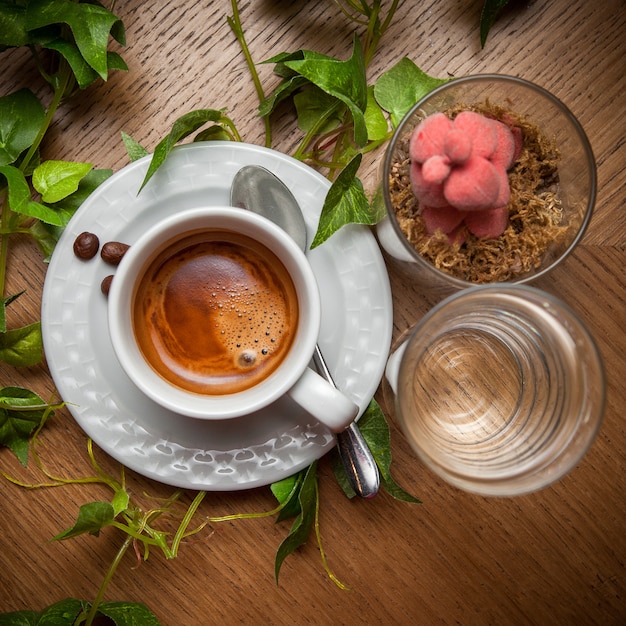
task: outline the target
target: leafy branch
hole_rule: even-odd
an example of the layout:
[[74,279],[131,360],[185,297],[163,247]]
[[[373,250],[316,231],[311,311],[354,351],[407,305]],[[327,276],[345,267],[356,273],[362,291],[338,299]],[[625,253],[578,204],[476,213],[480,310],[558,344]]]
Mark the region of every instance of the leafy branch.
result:
[[[279,504],[273,510],[257,513],[241,513],[223,516],[205,516],[195,528],[190,528],[206,495],[204,491],[197,492],[188,506],[177,513],[174,507],[179,504],[183,492],[179,490],[156,507],[145,510],[132,500],[126,485],[124,466],[120,464],[120,475],[116,477],[106,473],[96,461],[92,441],[88,439],[87,450],[94,474],[80,478],[69,478],[58,476],[47,470],[37,450],[39,443],[38,437],[51,410],[47,407],[29,443],[29,450],[35,464],[46,480],[38,483],[27,483],[12,477],[5,472],[0,472],[4,479],[18,486],[29,490],[82,484],[99,484],[108,488],[112,493],[111,498],[87,503],[80,506],[76,520],[72,526],[53,537],[52,541],[61,541],[87,534],[97,536],[106,528],[113,528],[122,533],[124,539],[106,574],[93,602],[80,601],[69,599],[46,609],[40,613],[21,611],[0,616],[0,624],[39,623],[62,609],[65,621],[58,623],[90,626],[98,617],[106,616],[121,624],[132,618],[136,623],[157,624],[156,617],[142,604],[104,602],[105,593],[126,553],[131,549],[139,563],[148,559],[151,549],[160,549],[166,559],[176,558],[181,545],[186,539],[199,533],[210,524],[239,519],[255,519],[276,516],[279,522],[297,515],[292,531],[280,546],[276,555],[275,574],[277,582],[280,568],[285,558],[307,540],[311,526],[315,520],[316,536],[325,568],[334,583],[345,589],[328,567],[322,546],[318,520],[319,500],[317,486],[316,463],[300,473],[271,486]],[[179,520],[174,535],[157,527],[157,522],[164,516]]]
[[[5,2],[0,5],[0,52],[15,47],[28,47],[42,78],[52,89],[52,97],[46,108],[30,89],[22,89],[0,98],[0,296],[0,359],[14,366],[29,366],[38,363],[43,356],[39,321],[19,329],[7,330],[6,309],[20,294],[4,297],[10,238],[17,233],[29,235],[36,241],[45,256],[49,257],[62,230],[80,204],[111,172],[107,170],[93,170],[92,164],[61,161],[41,161],[40,147],[62,102],[100,79],[106,79],[111,69],[128,69],[119,54],[108,50],[109,38],[113,37],[121,46],[126,42],[123,23],[109,11],[97,3],[66,0],[36,0],[31,2]],[[39,196],[39,201],[32,200],[32,196]]]
[[[354,34],[351,56],[345,61],[310,50],[280,53],[262,63],[274,63],[274,73],[283,79],[267,97],[246,41],[236,0],[232,0],[233,15],[227,19],[241,47],[259,98],[259,116],[264,120],[266,131],[266,146],[271,148],[271,118],[281,104],[290,103],[295,108],[298,124],[303,136],[293,156],[315,167],[328,170],[327,175],[333,182],[325,201],[312,247],[320,245],[346,224],[355,223],[370,225],[377,223],[384,215],[384,207],[368,198],[357,173],[364,155],[383,145],[390,137],[405,113],[424,95],[447,80],[428,76],[406,57],[381,75],[374,84],[368,85],[366,72],[368,63],[397,9],[397,2],[393,2],[385,18],[381,22],[381,2],[376,0],[370,5],[352,0],[342,3],[344,12],[357,24],[366,26],[363,40]],[[176,144],[199,129],[202,121],[217,124],[194,136],[193,142],[209,138],[234,138],[234,133],[218,135],[227,123],[233,131],[232,121],[219,111],[205,109],[185,114],[175,122],[170,133],[156,146],[142,188],[163,163]]]

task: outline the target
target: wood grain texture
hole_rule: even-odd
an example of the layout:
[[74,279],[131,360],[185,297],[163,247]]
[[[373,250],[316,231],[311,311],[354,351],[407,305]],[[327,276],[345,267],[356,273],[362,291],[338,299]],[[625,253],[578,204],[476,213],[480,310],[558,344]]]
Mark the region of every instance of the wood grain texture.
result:
[[[578,116],[592,143],[597,162],[599,187],[596,212],[583,242],[560,269],[536,285],[562,298],[579,313],[596,339],[605,363],[608,386],[606,415],[598,438],[579,465],[564,479],[541,492],[511,499],[490,499],[463,493],[440,481],[419,463],[397,427],[390,393],[383,382],[376,396],[391,420],[394,475],[399,483],[424,501],[410,506],[382,493],[372,501],[346,500],[334,480],[328,458],[320,461],[320,527],[330,567],[351,590],[342,592],[324,575],[317,546],[310,542],[285,561],[278,586],[273,575],[274,555],[290,524],[276,524],[273,518],[216,523],[184,543],[176,559],[168,561],[155,550],[143,564],[127,554],[107,593],[107,599],[146,602],[164,626],[238,624],[311,624],[616,625],[626,623],[626,447],[624,370],[626,366],[626,233],[625,116],[626,3],[622,0],[514,1],[496,23],[483,50],[477,29],[482,1],[405,1],[368,71],[372,80],[406,54],[428,73],[440,77],[493,72],[522,76],[551,90]],[[129,163],[119,133],[123,130],[151,150],[179,115],[195,108],[226,108],[248,143],[264,144],[264,126],[256,115],[257,97],[238,45],[226,21],[231,3],[214,0],[194,1],[127,0],[115,9],[126,25],[128,46],[121,51],[131,70],[86,91],[61,109],[42,157],[86,161],[116,170]],[[114,529],[60,543],[47,540],[72,524],[81,503],[110,497],[104,488],[86,485],[27,491],[0,480],[0,612],[43,607],[68,596],[92,600],[122,540]],[[352,28],[329,0],[254,0],[239,3],[248,43],[256,62],[301,47],[347,59],[352,45]],[[42,435],[41,455],[54,473],[73,477],[93,474],[86,453],[86,437],[67,411],[61,409]],[[9,326],[38,320],[45,269],[39,251],[26,240],[16,240],[12,249],[7,291],[27,290],[10,311]],[[422,290],[412,281],[410,268],[386,257],[394,300],[394,342],[442,297]],[[269,510],[275,505],[268,488],[208,495],[200,507],[200,517]],[[0,54],[0,95],[28,85],[47,98],[23,50]],[[48,399],[55,391],[45,364],[23,370],[0,365],[0,384],[26,386]],[[301,137],[291,111],[282,107],[273,122],[272,147],[291,154]],[[146,509],[172,494],[173,489],[129,472],[128,487]],[[42,480],[35,467],[22,468],[6,448],[0,451],[0,468],[25,481]],[[363,176],[366,189],[375,188],[383,151],[369,155]],[[267,93],[277,82],[270,64],[257,67]],[[96,449],[97,459],[107,471],[118,472],[117,463]]]

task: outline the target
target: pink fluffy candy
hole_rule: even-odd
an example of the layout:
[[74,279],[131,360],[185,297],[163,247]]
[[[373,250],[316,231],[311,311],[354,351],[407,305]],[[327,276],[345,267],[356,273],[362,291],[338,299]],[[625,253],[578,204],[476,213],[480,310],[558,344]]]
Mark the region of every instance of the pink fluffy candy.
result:
[[442,113],[435,113],[425,118],[412,133],[409,143],[409,152],[411,160],[411,180],[413,191],[417,197],[428,232],[442,231],[458,242],[459,227],[464,223],[466,228],[478,237],[491,238],[501,235],[508,224],[508,212],[506,206],[511,198],[507,172],[521,151],[521,130],[471,111],[463,111],[452,121]]

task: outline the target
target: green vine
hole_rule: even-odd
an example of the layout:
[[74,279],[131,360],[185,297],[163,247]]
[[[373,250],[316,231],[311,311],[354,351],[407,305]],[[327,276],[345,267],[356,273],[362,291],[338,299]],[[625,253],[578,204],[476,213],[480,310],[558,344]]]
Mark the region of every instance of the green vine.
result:
[[[23,293],[5,294],[7,267],[13,235],[29,234],[49,259],[61,233],[82,201],[113,172],[94,169],[90,163],[41,160],[40,151],[55,115],[66,100],[100,80],[107,80],[110,70],[128,70],[122,58],[108,46],[126,44],[122,20],[95,0],[0,1],[0,53],[11,48],[28,47],[41,77],[53,90],[47,107],[27,88],[0,98],[0,360],[11,366],[28,366],[40,363],[43,353],[39,320],[20,328],[8,328],[7,310]],[[340,60],[307,49],[280,53],[267,60],[282,81],[269,95],[265,92],[246,39],[237,0],[231,0],[232,15],[226,18],[247,64],[259,101],[259,114],[265,126],[265,146],[272,147],[272,115],[279,103],[287,101],[295,108],[302,139],[293,156],[327,172],[332,182],[312,246],[320,245],[347,223],[375,224],[382,216],[381,207],[367,197],[357,175],[362,157],[385,143],[407,110],[430,90],[445,81],[425,75],[409,58],[404,58],[369,85],[366,72],[401,2],[392,0],[386,10],[380,0],[331,0],[356,29],[350,59]],[[188,506],[182,504],[183,491],[177,491],[153,508],[145,510],[130,498],[123,465],[117,477],[104,472],[96,460],[91,439],[87,444],[87,452],[94,474],[80,478],[60,477],[48,471],[38,452],[39,436],[48,419],[65,405],[46,401],[21,386],[0,389],[0,444],[10,449],[25,467],[30,457],[45,479],[39,483],[25,483],[1,471],[2,478],[18,487],[29,490],[85,484],[103,485],[111,491],[110,499],[81,505],[74,525],[52,538],[60,542],[86,533],[95,535],[111,526],[124,538],[92,602],[67,598],[41,611],[21,611],[0,615],[0,625],[44,623],[90,625],[103,616],[117,624],[140,623],[145,626],[158,625],[157,617],[142,603],[105,602],[106,590],[129,549],[139,561],[148,559],[151,549],[160,550],[166,559],[174,559],[185,540],[211,525],[226,521],[276,517],[276,521],[294,520],[288,534],[277,549],[274,568],[277,584],[283,560],[315,534],[324,571],[339,588],[348,588],[330,570],[320,535],[317,463],[270,487],[278,505],[269,511],[218,516],[200,516],[207,492],[197,492]],[[183,114],[154,150],[144,186],[178,143],[193,134],[193,142],[214,139],[242,141],[235,123],[222,111],[204,109]],[[389,428],[380,407],[373,400],[358,424],[377,461],[385,490],[395,498],[412,503],[420,502],[395,483],[390,472],[391,461]],[[481,19],[481,44],[507,0],[486,0]],[[132,161],[150,153],[124,132],[121,137]],[[342,465],[334,459],[335,476],[348,497],[355,497]],[[178,520],[173,535],[158,526],[163,518]]]

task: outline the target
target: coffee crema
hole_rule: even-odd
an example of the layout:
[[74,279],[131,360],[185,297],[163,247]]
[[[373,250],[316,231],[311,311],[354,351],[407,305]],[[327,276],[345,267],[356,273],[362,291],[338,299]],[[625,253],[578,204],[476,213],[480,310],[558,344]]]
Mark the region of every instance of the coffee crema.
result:
[[202,230],[185,236],[166,246],[141,272],[133,298],[132,308],[133,328],[138,345],[145,359],[161,377],[180,388],[199,394],[220,395],[243,391],[263,381],[279,367],[290,350],[298,323],[298,300],[295,286],[284,265],[272,251],[248,236],[224,230]]

